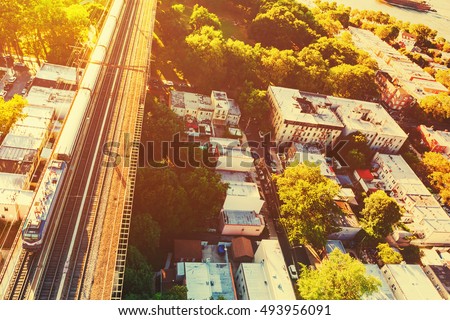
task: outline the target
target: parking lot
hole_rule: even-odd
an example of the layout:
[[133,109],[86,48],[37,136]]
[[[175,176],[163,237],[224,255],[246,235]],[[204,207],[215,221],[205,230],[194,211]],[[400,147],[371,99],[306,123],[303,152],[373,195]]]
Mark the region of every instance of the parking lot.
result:
[[31,85],[32,77],[28,68],[24,66],[15,66],[11,76],[11,72],[6,73],[3,79],[0,83],[0,94],[6,101],[11,99],[15,94],[26,96],[28,89]]

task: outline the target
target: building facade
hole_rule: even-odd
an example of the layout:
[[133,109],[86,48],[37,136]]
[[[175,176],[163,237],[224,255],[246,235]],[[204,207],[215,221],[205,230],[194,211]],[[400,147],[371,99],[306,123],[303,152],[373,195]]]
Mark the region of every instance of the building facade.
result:
[[385,109],[378,104],[374,103],[338,98],[329,98],[336,106],[336,114],[344,125],[342,136],[347,136],[352,133],[357,132],[361,132],[367,139],[367,143],[371,150],[387,153],[397,153],[407,139],[407,135]]
[[236,287],[238,298],[242,300],[295,300],[296,298],[290,277],[287,270],[279,242],[275,240],[262,239],[256,251],[254,258],[254,263],[241,263],[235,275]]
[[430,149],[430,151],[435,152],[442,153],[450,155],[450,133],[448,130],[442,131],[427,127],[421,124],[418,128],[423,140]]
[[288,142],[292,141],[304,144],[308,144],[329,145],[335,142],[339,136],[344,126],[334,113],[330,109],[331,103],[326,95],[317,94],[299,91],[300,90],[279,87],[269,86],[268,91],[268,98],[271,109],[271,121],[274,129],[275,135],[274,139],[278,142]]
[[217,125],[224,125],[237,126],[240,120],[241,114],[239,107],[233,99],[228,99],[226,92],[216,91],[212,91],[211,96],[207,96],[195,93],[177,91],[173,90],[170,94],[169,103],[171,110],[181,117],[190,116],[194,117],[199,122],[209,121]]

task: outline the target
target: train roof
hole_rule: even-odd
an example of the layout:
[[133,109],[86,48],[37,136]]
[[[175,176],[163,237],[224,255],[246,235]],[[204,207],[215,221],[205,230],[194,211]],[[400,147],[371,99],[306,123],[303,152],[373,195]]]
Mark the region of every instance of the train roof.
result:
[[38,229],[41,223],[41,222],[46,220],[49,213],[52,207],[52,203],[59,188],[61,188],[62,176],[66,167],[65,163],[61,161],[53,160],[48,167],[38,188],[26,221],[25,228],[33,227]]

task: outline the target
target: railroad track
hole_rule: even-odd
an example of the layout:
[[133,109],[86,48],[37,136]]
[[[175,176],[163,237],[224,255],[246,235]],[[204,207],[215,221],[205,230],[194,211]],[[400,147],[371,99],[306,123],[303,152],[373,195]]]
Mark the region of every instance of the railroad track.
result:
[[5,300],[21,300],[25,298],[29,286],[30,272],[29,272],[32,267],[35,260],[36,255],[26,251],[22,250],[19,258],[17,264],[16,268],[12,277],[11,283],[4,297]]
[[97,92],[96,98],[92,106],[89,126],[78,161],[72,164],[75,168],[74,177],[71,184],[66,202],[61,213],[60,223],[56,231],[56,235],[51,247],[49,256],[35,298],[40,299],[78,299],[79,289],[84,273],[86,258],[88,254],[92,237],[92,233],[96,220],[96,212],[95,208],[98,200],[94,196],[96,184],[99,178],[100,166],[99,146],[101,142],[105,140],[109,129],[114,106],[119,94],[118,90],[114,90],[115,84],[119,82],[124,69],[114,67],[121,64],[123,53],[128,47],[130,25],[134,22],[133,14],[135,9],[135,1],[128,1],[124,9],[122,21],[118,29],[110,54],[108,65],[105,70],[103,80]]

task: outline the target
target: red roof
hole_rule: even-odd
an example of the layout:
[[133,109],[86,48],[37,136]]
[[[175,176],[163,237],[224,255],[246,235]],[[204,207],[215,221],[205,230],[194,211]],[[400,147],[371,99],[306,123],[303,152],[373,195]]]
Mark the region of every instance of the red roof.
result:
[[374,179],[374,177],[370,171],[371,170],[365,169],[358,169],[356,171],[360,177],[364,180],[366,180],[370,181]]

